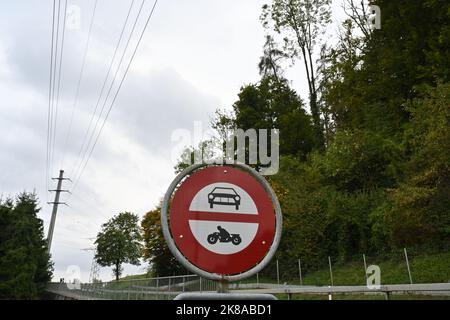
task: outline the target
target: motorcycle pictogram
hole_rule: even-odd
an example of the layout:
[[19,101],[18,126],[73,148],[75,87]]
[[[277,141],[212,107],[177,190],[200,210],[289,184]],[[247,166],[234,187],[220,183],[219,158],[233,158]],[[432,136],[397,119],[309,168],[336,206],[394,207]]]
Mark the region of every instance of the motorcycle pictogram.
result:
[[223,228],[220,226],[216,227],[219,231],[208,235],[207,240],[209,244],[215,244],[218,242],[216,241],[225,242],[230,242],[234,245],[238,245],[240,244],[242,240],[239,234],[231,234]]

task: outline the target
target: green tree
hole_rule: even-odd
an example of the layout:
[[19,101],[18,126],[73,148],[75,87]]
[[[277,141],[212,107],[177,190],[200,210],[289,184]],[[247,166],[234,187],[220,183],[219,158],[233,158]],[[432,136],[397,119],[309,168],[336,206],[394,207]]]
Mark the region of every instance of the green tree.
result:
[[309,92],[310,107],[315,131],[317,145],[322,147],[324,142],[323,135],[323,130],[320,115],[317,86],[316,67],[313,61],[314,51],[318,43],[320,36],[327,24],[331,23],[331,0],[273,0],[271,5],[264,5],[261,18],[265,27],[273,27],[274,31],[281,35],[284,41],[286,55],[295,58],[299,58],[303,59]]
[[153,275],[160,276],[167,276],[181,273],[185,270],[172,254],[169,249],[166,243],[162,232],[160,215],[161,207],[159,206],[154,209],[146,213],[141,223],[142,228],[144,232],[144,256],[150,263],[150,269]]
[[176,165],[174,167],[176,175],[194,163],[198,163],[204,160],[209,160],[218,158],[222,156],[221,151],[221,145],[219,141],[216,137],[213,137],[202,141],[199,143],[198,147],[187,146],[183,151]]
[[307,115],[304,109],[304,104],[296,92],[289,87],[286,81],[277,81],[272,77],[265,77],[257,84],[252,84],[242,87],[238,95],[239,99],[233,104],[234,114],[234,126],[245,130],[253,128],[256,129],[280,129],[280,153],[286,155],[294,155],[304,159],[314,146],[314,132],[310,116]]
[[102,229],[98,234],[95,242],[96,246],[96,254],[95,259],[100,266],[113,266],[113,270],[116,280],[119,280],[122,270],[122,263],[129,263],[135,265],[139,265],[142,254],[142,237],[141,230],[138,224],[139,220],[137,215],[127,212],[123,212],[115,216],[106,223],[102,225]]
[[[222,141],[227,141],[229,129],[280,129],[280,171],[268,179],[279,198],[283,214],[283,233],[277,257],[291,267],[283,268],[284,276],[297,276],[296,263],[300,257],[305,272],[327,265],[329,255],[334,262],[344,262],[361,253],[380,256],[387,255],[400,247],[448,250],[450,229],[450,175],[449,170],[450,112],[450,3],[438,0],[410,1],[375,0],[369,2],[380,7],[382,16],[381,29],[370,30],[366,25],[368,1],[345,0],[347,18],[341,27],[336,45],[323,45],[318,70],[312,61],[314,51],[320,43],[320,32],[329,22],[329,0],[274,0],[263,8],[262,22],[272,32],[266,39],[263,56],[259,62],[261,81],[241,88],[231,114],[217,112],[213,124]],[[303,60],[309,86],[311,117],[305,113],[302,101],[283,78],[282,61],[289,58]],[[325,127],[326,142],[319,141],[322,133],[322,123]],[[276,269],[273,263],[263,272],[267,275]]]
[[38,200],[35,194],[23,192],[16,197],[15,201],[10,199],[0,200],[0,299],[36,299],[42,297],[47,284],[50,281],[53,270],[47,248],[47,243],[44,237],[43,225],[42,220],[36,216],[40,209],[38,206]]
[[450,78],[450,39],[450,5],[444,1],[399,1],[379,0],[370,2],[379,6],[382,14],[381,29],[371,31],[364,28],[361,17],[365,13],[357,8],[353,0],[346,0],[349,19],[345,21],[339,36],[339,43],[335,46],[323,48],[320,63],[320,91],[323,107],[330,118],[333,126],[346,129],[369,129],[394,139],[401,139],[404,126],[410,120],[410,115],[406,109],[407,104],[418,95],[417,86],[422,84],[435,85],[440,81],[447,82]]
[[408,160],[404,164],[404,175],[397,188],[390,190],[390,196],[393,203],[392,208],[388,211],[387,220],[389,224],[393,243],[397,246],[409,246],[426,244],[436,246],[444,244],[448,246],[450,237],[450,148],[450,83],[445,84],[439,84],[436,88],[428,87],[421,92],[422,97],[413,101],[408,107],[408,111],[412,114],[412,119],[405,131],[405,152],[408,156]]
[[359,191],[370,191],[382,187],[386,188],[395,186],[398,168],[396,159],[400,159],[400,147],[395,142],[369,130],[339,130],[336,134],[333,141],[327,149],[320,165],[326,178],[325,183],[334,185],[338,190],[350,192]]
[[324,120],[327,145],[331,143],[334,133],[339,129],[353,129],[363,127],[364,119],[361,109],[363,109],[362,96],[364,92],[364,88],[367,84],[362,77],[360,70],[362,64],[363,54],[366,38],[355,36],[355,28],[353,20],[347,19],[339,30],[339,41],[337,45],[333,46],[324,45],[321,51],[321,55],[319,61],[318,77],[319,81],[320,102]]
[[273,77],[277,81],[282,81],[283,71],[280,65],[280,62],[285,59],[288,58],[287,54],[277,47],[277,45],[274,39],[271,35],[266,35],[266,41],[264,47],[263,55],[260,59],[258,66],[260,74],[263,78],[268,77]]
[[378,0],[373,3],[378,5],[382,13],[382,22],[381,29],[375,31],[367,42],[359,75],[360,83],[367,83],[358,90],[361,97],[361,123],[362,127],[377,131],[387,136],[401,138],[404,125],[410,120],[410,115],[406,107],[411,100],[417,97],[418,92],[416,86],[424,84],[435,85],[440,80],[447,82],[450,78],[449,60],[450,54],[448,37],[450,28],[450,4],[445,1],[400,1]]

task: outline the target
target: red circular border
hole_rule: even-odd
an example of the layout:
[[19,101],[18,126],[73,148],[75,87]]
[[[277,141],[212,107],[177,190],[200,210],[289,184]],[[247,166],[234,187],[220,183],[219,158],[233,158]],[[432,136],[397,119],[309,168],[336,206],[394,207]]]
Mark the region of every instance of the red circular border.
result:
[[[194,265],[207,272],[226,275],[231,275],[244,272],[252,268],[260,262],[269,251],[275,236],[276,217],[274,208],[269,196],[260,183],[249,174],[241,170],[227,166],[213,166],[197,171],[186,179],[175,193],[170,210],[170,230],[178,250]],[[254,201],[258,211],[259,226],[255,238],[248,246],[239,252],[225,255],[212,252],[203,247],[195,238],[189,226],[189,207],[194,196],[204,187],[210,184],[219,182],[232,183],[244,189]]]

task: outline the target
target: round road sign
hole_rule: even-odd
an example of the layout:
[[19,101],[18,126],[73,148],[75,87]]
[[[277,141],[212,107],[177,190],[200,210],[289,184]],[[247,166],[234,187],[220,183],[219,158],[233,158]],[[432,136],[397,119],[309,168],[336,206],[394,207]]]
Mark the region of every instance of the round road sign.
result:
[[[276,197],[267,182],[255,171],[247,166],[239,164],[230,166],[217,166],[196,165],[187,169],[178,176],[169,188],[163,203],[162,214],[162,221],[164,234],[171,250],[178,259],[190,270],[211,279],[237,280],[254,274],[267,264],[275,251],[278,244],[281,232],[281,214]],[[178,187],[173,197],[170,207],[170,223],[167,222],[167,212],[168,202],[176,186]]]

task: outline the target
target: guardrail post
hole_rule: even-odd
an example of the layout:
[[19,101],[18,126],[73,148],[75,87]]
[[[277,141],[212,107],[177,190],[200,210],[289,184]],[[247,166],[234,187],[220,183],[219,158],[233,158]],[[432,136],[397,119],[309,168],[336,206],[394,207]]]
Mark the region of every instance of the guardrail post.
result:
[[361,255],[363,256],[364,268],[364,272],[366,280],[366,284],[367,282],[367,277],[368,279],[367,272],[367,266],[366,261],[365,254]]
[[217,282],[217,292],[220,293],[228,293],[229,291],[229,284],[227,280],[223,279],[218,281]]
[[407,252],[405,247],[404,249],[404,253],[407,267],[410,283],[411,284],[413,284],[413,282],[411,274],[409,262]]
[[199,279],[199,287],[201,293],[202,291],[202,279],[203,278],[199,277],[200,281]]
[[159,297],[159,277],[157,277],[156,280],[156,290],[157,294],[156,296],[158,301]]
[[332,271],[331,258],[332,257],[328,256],[329,266],[330,272],[331,286],[334,286],[333,277]]
[[277,281],[278,285],[280,285],[280,281],[279,270],[279,262],[277,258],[276,263],[277,277]]
[[298,261],[299,273],[300,285],[304,285],[302,283],[302,278],[301,265],[301,261],[299,258]]

